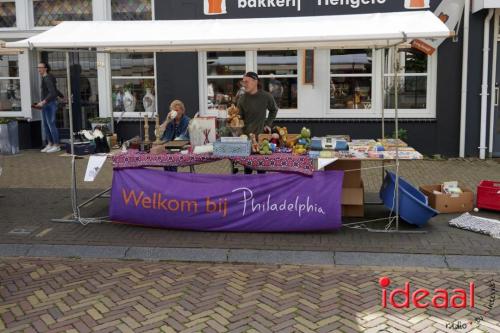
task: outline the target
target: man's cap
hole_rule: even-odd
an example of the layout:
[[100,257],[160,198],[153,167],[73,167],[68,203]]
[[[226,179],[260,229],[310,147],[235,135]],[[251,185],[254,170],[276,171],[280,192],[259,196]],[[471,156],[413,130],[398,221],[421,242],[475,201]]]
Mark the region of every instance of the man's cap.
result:
[[251,78],[255,80],[259,80],[258,74],[254,72],[248,72],[243,76]]

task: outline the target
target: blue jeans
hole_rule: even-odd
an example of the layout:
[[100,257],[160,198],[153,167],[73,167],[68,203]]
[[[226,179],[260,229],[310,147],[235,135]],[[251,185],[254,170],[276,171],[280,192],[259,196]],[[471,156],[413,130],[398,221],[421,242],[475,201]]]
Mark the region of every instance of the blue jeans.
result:
[[46,104],[42,107],[42,115],[44,127],[45,134],[47,141],[53,144],[59,144],[59,135],[58,130],[56,126],[56,122],[57,102],[53,101]]

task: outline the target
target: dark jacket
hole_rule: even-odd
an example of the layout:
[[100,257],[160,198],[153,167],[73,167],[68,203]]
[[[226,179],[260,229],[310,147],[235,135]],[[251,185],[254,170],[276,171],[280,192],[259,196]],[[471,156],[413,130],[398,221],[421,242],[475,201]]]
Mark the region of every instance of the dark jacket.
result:
[[56,100],[57,97],[63,97],[62,93],[57,89],[55,77],[52,74],[48,73],[48,74],[42,77],[41,90],[41,94],[42,100],[44,100],[48,103]]
[[189,116],[183,115],[178,125],[174,120],[167,124],[166,129],[162,138],[163,141],[171,141],[177,138],[184,140],[189,140],[189,133],[188,128],[190,120]]

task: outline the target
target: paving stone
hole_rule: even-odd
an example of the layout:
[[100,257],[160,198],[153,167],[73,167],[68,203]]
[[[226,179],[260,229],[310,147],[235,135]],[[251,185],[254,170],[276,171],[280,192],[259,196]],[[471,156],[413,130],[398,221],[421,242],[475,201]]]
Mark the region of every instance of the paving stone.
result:
[[262,250],[239,250],[230,250],[228,260],[230,262],[248,262],[255,263],[278,264],[333,264],[333,252],[307,251],[284,251]]

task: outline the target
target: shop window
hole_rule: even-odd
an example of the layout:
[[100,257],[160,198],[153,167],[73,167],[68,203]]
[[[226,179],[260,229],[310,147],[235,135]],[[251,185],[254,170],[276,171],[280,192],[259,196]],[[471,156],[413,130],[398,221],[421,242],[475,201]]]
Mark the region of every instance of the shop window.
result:
[[2,1],[4,2],[0,2],[0,28],[5,28],[16,27],[16,18],[15,1]]
[[346,109],[369,110],[372,108],[372,96],[373,60],[372,55],[373,51],[370,49],[344,49],[340,50],[331,50],[330,55],[330,109]]
[[133,1],[127,0],[111,0],[112,16],[113,20],[152,20],[152,7],[151,0],[137,0]]
[[33,9],[35,26],[53,26],[63,21],[87,21],[92,20],[92,0],[33,0]]
[[244,51],[234,51],[230,52],[207,52],[206,64],[207,72],[207,90],[208,108],[222,108],[226,107],[232,103],[236,103],[238,92],[241,87],[240,82],[246,70],[246,57]]
[[20,84],[19,75],[18,58],[14,55],[0,55],[0,112],[21,111],[21,105]]
[[277,104],[280,109],[297,109],[297,50],[289,50],[287,51],[257,51],[257,70],[262,85],[262,89],[271,93],[275,99]]
[[[119,116],[136,116],[145,111],[143,103],[144,97],[148,94],[152,95],[155,100],[155,60],[154,53],[117,53],[111,55],[112,85],[113,111],[120,112]],[[134,97],[131,103],[130,94]]]
[[[400,49],[396,52],[386,50],[384,60],[384,80],[385,108],[390,109],[394,109],[394,94],[396,90],[398,94],[398,108],[403,109],[427,109],[428,77],[429,60],[427,55],[415,49]],[[397,79],[394,78],[393,57],[398,57],[400,67],[397,73],[398,75]]]

